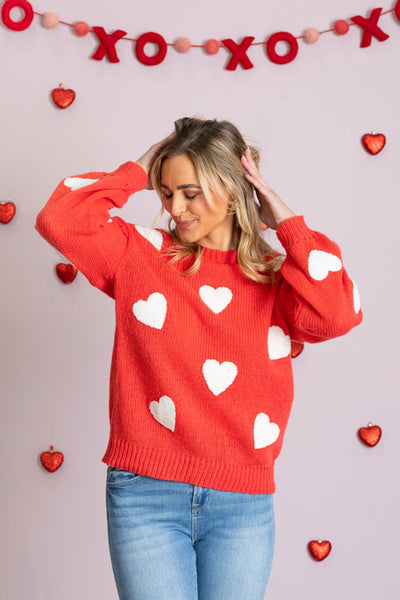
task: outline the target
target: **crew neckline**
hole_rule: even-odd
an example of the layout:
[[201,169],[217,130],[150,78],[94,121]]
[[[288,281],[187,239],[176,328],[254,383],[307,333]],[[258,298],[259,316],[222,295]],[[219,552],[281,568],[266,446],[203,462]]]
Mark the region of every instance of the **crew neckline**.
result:
[[220,263],[237,263],[237,249],[231,250],[227,250],[227,251],[209,248],[210,247],[203,246],[204,251],[203,255],[203,259],[209,262]]

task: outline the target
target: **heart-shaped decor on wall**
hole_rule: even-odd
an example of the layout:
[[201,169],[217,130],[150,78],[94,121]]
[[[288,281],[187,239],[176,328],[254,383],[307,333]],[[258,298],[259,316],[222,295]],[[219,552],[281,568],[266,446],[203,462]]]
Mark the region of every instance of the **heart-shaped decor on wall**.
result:
[[56,266],[56,272],[60,280],[65,284],[69,284],[73,282],[77,275],[78,270],[73,264],[58,263]]
[[74,90],[70,89],[65,89],[64,85],[60,84],[59,88],[52,89],[51,95],[54,102],[59,108],[64,109],[68,107],[75,99],[76,95]]
[[0,222],[4,224],[8,224],[13,218],[14,217],[16,208],[14,203],[12,202],[7,202],[3,203],[0,203]]
[[45,469],[50,472],[53,472],[59,469],[63,462],[64,458],[63,454],[60,451],[54,452],[54,446],[50,446],[50,451],[46,451],[41,453],[40,458],[42,464]]
[[385,145],[386,141],[385,135],[380,133],[372,132],[373,133],[363,135],[361,139],[364,147],[370,154],[375,155],[381,151]]
[[367,427],[363,427],[358,430],[358,434],[359,438],[362,442],[370,447],[375,446],[380,440],[382,433],[381,427],[374,425],[370,422]]
[[332,546],[329,541],[314,540],[309,542],[308,547],[310,553],[313,558],[317,561],[321,561],[325,559],[329,554],[331,552]]
[[293,359],[300,355],[302,352],[304,348],[304,343],[293,340],[291,340],[291,356]]

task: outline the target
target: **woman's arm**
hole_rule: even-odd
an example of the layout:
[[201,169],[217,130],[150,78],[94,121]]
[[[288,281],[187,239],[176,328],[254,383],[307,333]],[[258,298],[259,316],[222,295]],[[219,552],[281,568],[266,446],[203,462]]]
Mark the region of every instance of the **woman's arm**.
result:
[[153,159],[161,146],[169,137],[154,144],[135,162],[126,162],[112,173],[94,172],[66,178],[61,182],[37,217],[36,228],[45,239],[65,256],[88,278],[91,283],[112,296],[113,292],[113,278],[127,244],[127,228],[120,218],[110,218],[109,211],[115,207],[121,208],[133,193],[144,188],[151,189],[148,175]]
[[249,149],[247,148],[241,159],[242,164],[246,170],[245,177],[254,187],[260,204],[260,217],[263,223],[268,227],[275,230],[287,219],[294,216],[293,212],[282,200],[267,184],[262,177],[259,170],[253,160]]
[[288,254],[282,265],[278,281],[277,302],[283,317],[288,326],[291,337],[299,341],[316,342],[343,335],[362,321],[362,315],[357,287],[344,269],[340,249],[335,243],[322,234],[308,229],[302,216],[296,216],[264,181],[248,150],[247,149],[241,161],[246,170],[246,178],[254,185],[260,204],[260,217],[267,226],[277,230],[277,236]]
[[110,219],[109,210],[116,207],[121,208],[126,202],[131,194],[145,187],[147,182],[147,174],[143,168],[135,163],[127,162],[111,173],[93,172],[66,178],[58,186],[43,209],[37,214],[36,229],[45,239],[71,261],[89,280],[95,286],[112,295],[112,280],[127,243],[127,234],[122,219]]
[[281,269],[277,300],[289,328],[291,337],[299,341],[314,342],[322,341],[343,335],[362,321],[362,314],[357,286],[348,275],[343,265],[340,249],[334,242],[324,235],[308,228],[302,216],[297,216],[284,221],[277,231],[277,235],[287,253]]

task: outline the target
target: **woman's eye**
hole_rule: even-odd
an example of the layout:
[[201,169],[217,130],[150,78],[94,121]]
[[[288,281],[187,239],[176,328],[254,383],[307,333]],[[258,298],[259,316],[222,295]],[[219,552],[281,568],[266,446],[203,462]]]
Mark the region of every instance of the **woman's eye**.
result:
[[187,194],[185,194],[185,197],[190,200],[192,200],[196,198],[197,194],[195,194],[191,196]]
[[163,198],[166,199],[170,199],[172,198],[172,194],[169,194],[169,195],[164,192],[163,194]]

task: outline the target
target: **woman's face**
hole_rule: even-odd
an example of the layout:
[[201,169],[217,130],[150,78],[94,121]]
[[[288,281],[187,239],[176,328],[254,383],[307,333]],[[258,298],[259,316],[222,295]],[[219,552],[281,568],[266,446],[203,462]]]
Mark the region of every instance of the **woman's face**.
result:
[[221,250],[227,250],[231,249],[233,221],[233,215],[228,213],[228,202],[229,198],[213,197],[213,205],[209,204],[205,197],[192,161],[185,154],[165,159],[162,165],[161,179],[162,199],[163,205],[175,221],[181,241],[189,243],[198,242],[200,245]]

